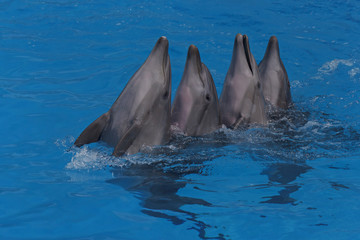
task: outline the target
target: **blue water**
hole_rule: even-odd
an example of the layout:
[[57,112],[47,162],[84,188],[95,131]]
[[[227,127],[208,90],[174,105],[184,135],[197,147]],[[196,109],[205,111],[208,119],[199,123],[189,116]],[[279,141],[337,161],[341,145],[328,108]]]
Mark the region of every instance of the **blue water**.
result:
[[[0,4],[0,160],[0,239],[359,239],[360,230],[360,67],[360,3],[356,1],[220,1],[155,1],[135,2],[131,1],[3,0]],[[274,115],[268,128],[254,128],[235,131],[223,128],[213,135],[199,138],[176,137],[166,146],[144,149],[142,153],[122,158],[111,157],[111,148],[99,142],[79,149],[72,148],[73,142],[85,127],[110,107],[132,75],[148,56],[158,37],[166,35],[170,42],[169,51],[171,60],[173,97],[182,75],[188,46],[193,43],[199,48],[202,60],[211,70],[219,95],[231,58],[233,43],[236,32],[249,35],[251,50],[258,62],[262,59],[270,35],[276,35],[279,40],[282,59],[288,72],[295,107],[287,112]]]

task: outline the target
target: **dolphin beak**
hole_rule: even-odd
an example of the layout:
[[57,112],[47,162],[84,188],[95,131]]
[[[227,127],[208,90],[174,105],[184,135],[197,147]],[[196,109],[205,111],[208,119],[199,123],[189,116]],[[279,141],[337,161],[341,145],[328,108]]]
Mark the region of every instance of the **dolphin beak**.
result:
[[162,64],[163,71],[165,76],[170,63],[169,58],[168,52],[169,44],[168,39],[164,36],[163,36],[159,38],[154,47],[152,53],[152,55],[156,55],[160,60]]
[[279,47],[278,41],[276,37],[277,36],[271,36],[269,40],[269,41],[268,45],[272,48],[279,48],[278,45]]
[[[240,49],[243,50],[243,53],[241,53],[242,58],[245,57],[246,62],[251,73],[253,73],[253,70],[251,62],[251,55],[249,43],[249,39],[248,39],[247,35],[245,35],[237,34],[235,38],[234,49],[236,48],[237,50],[237,54],[240,54]],[[242,55],[243,54],[245,55]]]
[[272,36],[269,40],[265,55],[267,56],[271,56],[276,57],[279,59],[280,57],[280,53],[278,40],[277,40],[276,36]]
[[194,45],[190,45],[188,51],[185,69],[184,72],[185,73],[190,73],[192,72],[198,74],[200,79],[203,86],[205,85],[201,76],[202,70],[202,65],[200,55],[198,48]]
[[187,61],[192,64],[197,68],[200,73],[201,70],[201,65],[200,54],[198,48],[194,45],[190,45],[188,50]]

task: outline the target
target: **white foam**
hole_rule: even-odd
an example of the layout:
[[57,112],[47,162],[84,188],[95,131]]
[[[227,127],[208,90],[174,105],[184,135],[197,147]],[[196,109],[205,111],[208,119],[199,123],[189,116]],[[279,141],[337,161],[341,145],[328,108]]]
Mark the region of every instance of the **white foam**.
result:
[[315,127],[319,127],[322,125],[318,122],[314,121],[309,120],[311,121],[309,121],[303,126],[298,129],[300,131],[306,131]]
[[351,76],[349,77],[354,77],[358,74],[360,73],[360,69],[356,67],[357,68],[354,68],[348,71],[348,74]]
[[338,67],[338,66],[342,64],[343,65],[348,66],[350,67],[354,65],[354,61],[349,59],[350,60],[338,59],[334,59],[333,61],[327,62],[321,66],[318,70],[319,73],[322,74],[330,74],[334,72]]
[[291,88],[302,88],[303,87],[303,83],[298,80],[292,80],[291,83]]
[[217,130],[219,133],[224,133],[226,135],[232,135],[234,131],[232,129],[228,128],[223,124],[220,126],[222,127]]

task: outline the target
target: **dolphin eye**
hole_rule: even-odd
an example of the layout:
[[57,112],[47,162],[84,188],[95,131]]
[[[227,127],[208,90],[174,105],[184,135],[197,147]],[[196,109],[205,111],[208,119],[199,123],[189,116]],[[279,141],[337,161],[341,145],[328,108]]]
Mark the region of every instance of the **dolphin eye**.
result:
[[210,94],[206,94],[205,99],[208,101],[212,100],[211,99]]
[[257,88],[259,88],[260,90],[261,85],[259,81],[257,84]]
[[163,99],[166,100],[168,98],[169,94],[169,93],[170,92],[166,91],[163,96]]

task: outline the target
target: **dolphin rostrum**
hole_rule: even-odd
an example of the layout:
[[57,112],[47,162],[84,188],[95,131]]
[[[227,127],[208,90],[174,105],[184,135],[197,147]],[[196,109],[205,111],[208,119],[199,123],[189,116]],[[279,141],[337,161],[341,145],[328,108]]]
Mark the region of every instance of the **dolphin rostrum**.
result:
[[261,87],[259,72],[256,62],[250,50],[249,41],[247,35],[236,34],[231,63],[227,73],[220,98],[220,107],[221,113],[220,113],[222,122],[225,126],[236,129],[239,125],[256,123],[263,125],[267,123],[267,119],[265,111],[265,102]]
[[102,115],[92,123],[83,131],[75,142],[75,145],[79,147],[83,145],[101,140],[114,147],[113,155],[118,156],[125,154],[133,154],[138,152],[142,146],[149,146],[165,144],[169,140],[170,136],[171,98],[171,72],[170,59],[168,53],[168,41],[166,37],[160,37],[146,61],[136,72],[129,81],[117,99],[113,104],[109,111]]
[[177,90],[174,102],[172,108],[171,125],[181,131],[186,135],[191,136],[198,136],[211,133],[220,127],[220,113],[217,93],[213,79],[208,69],[205,64],[201,62],[199,51],[196,46],[191,45],[188,50],[188,54],[183,75],[179,86]]
[[262,83],[264,98],[274,106],[279,107],[285,109],[291,104],[292,100],[291,101],[290,85],[287,73],[283,63],[280,57],[279,46],[277,38],[274,36],[272,36],[269,41],[263,60],[259,64],[259,68],[260,76]]

